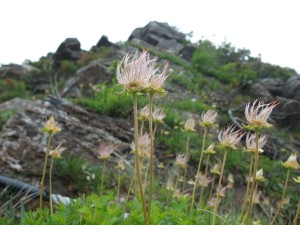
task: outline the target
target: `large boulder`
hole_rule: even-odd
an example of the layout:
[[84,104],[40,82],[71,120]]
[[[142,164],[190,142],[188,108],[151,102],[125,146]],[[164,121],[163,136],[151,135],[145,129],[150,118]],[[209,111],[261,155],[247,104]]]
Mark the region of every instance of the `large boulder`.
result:
[[77,72],[74,77],[73,77],[67,82],[62,90],[61,96],[65,97],[76,98],[81,97],[85,97],[92,96],[94,92],[93,88],[95,84],[99,84],[104,82],[109,84],[112,80],[113,76],[111,72],[108,69],[101,61],[97,60],[93,61],[86,66],[77,71]]
[[153,21],[148,23],[145,27],[141,28],[136,28],[131,34],[128,40],[134,42],[138,43],[143,42],[159,48],[160,49],[169,51],[173,52],[177,52],[182,49],[186,40],[185,38],[185,34],[178,31],[174,28],[168,25],[168,23],[164,23]]
[[296,100],[300,102],[300,75],[299,75],[291,77],[287,80],[282,91],[283,91],[283,95],[284,97]]
[[34,71],[35,71],[39,70],[29,65],[7,64],[9,65],[2,65],[0,68],[0,78],[3,79],[7,79],[22,80],[29,72]]
[[115,144],[117,153],[129,149],[129,144],[132,140],[132,128],[129,123],[121,119],[113,119],[109,117],[90,112],[79,106],[68,102],[63,99],[50,97],[45,100],[36,102],[28,105],[26,109],[21,111],[10,119],[4,127],[0,135],[0,161],[1,175],[8,176],[16,178],[20,177],[23,181],[38,185],[41,176],[47,143],[48,135],[40,130],[52,113],[57,119],[62,130],[59,134],[54,135],[51,144],[52,149],[59,144],[67,148],[65,155],[69,156],[72,155],[78,156],[87,161],[94,164],[99,163],[99,159],[97,159],[97,150],[101,142],[106,141]]
[[61,61],[66,60],[74,61],[74,62],[81,58],[82,53],[81,46],[81,45],[78,39],[76,38],[68,38],[63,42],[62,42],[53,56],[53,67],[55,68],[59,68],[61,63]]

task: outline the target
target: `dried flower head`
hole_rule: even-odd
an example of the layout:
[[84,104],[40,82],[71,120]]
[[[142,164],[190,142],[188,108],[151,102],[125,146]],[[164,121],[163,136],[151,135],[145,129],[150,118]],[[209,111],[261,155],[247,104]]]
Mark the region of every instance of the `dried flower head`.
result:
[[[246,137],[246,151],[248,152],[255,153],[256,151],[256,135],[254,134],[250,134],[248,133]],[[263,149],[262,149],[265,144],[267,140],[267,136],[265,135],[260,135],[258,139],[258,151],[259,153],[263,153],[264,152]]]
[[206,127],[210,127],[214,125],[216,121],[218,114],[218,113],[212,110],[208,110],[205,114],[204,111],[201,116],[200,123],[200,125]]
[[222,199],[218,198],[214,197],[215,198],[211,198],[208,202],[208,206],[213,207],[215,207],[215,205],[219,205],[221,200]]
[[65,147],[61,147],[61,144],[59,144],[55,149],[50,151],[50,153],[49,153],[51,157],[59,159],[60,157],[61,159],[61,156],[62,152],[66,150],[66,149]]
[[250,103],[247,103],[246,106],[245,110],[245,114],[248,124],[247,128],[251,130],[253,130],[263,128],[268,128],[272,127],[272,124],[268,123],[267,121],[269,118],[272,111],[278,104],[278,102],[273,101],[273,102],[266,104],[265,104],[257,99],[257,101],[256,99],[250,108]]
[[164,162],[160,162],[157,167],[157,168],[162,169],[166,168],[165,167],[163,163]]
[[120,158],[122,159],[120,159],[117,161],[117,165],[114,167],[119,170],[124,170],[125,168],[124,159]]
[[256,192],[255,192],[253,196],[253,201],[252,199],[253,204],[259,204],[260,202],[260,198],[262,194],[262,192],[260,191]]
[[288,161],[282,162],[282,164],[283,166],[289,169],[300,169],[300,166],[297,161],[297,153],[292,153],[287,160]]
[[295,182],[300,184],[300,176],[296,177],[298,178],[293,178]]
[[198,186],[203,187],[207,187],[208,185],[212,180],[212,178],[206,176],[200,172],[198,175]]
[[166,115],[165,113],[161,108],[155,107],[153,112],[152,114],[153,122],[156,123],[163,123],[164,118],[165,120]]
[[253,221],[253,225],[261,225],[261,224],[260,220],[255,220],[257,221]]
[[228,182],[226,187],[228,188],[226,189],[233,189],[234,181],[233,174],[230,173],[227,178],[227,182]]
[[[148,133],[147,132],[144,134],[139,136],[138,139],[138,151],[140,156],[144,158],[146,158],[150,157],[150,138]],[[134,154],[136,150],[136,145],[134,141],[133,141],[130,146],[131,149]]]
[[48,120],[46,122],[44,126],[41,130],[43,132],[45,132],[51,134],[57,133],[61,131],[61,129],[58,124],[54,117],[53,113]]
[[155,74],[154,72],[152,78],[151,76],[150,85],[150,92],[154,93],[163,94],[165,93],[164,86],[165,81],[168,77],[169,76],[168,71],[169,64],[167,63],[164,68],[161,74]]
[[139,112],[139,120],[143,121],[147,121],[149,117],[149,105],[147,104],[146,106],[142,108]]
[[193,118],[189,118],[186,122],[184,126],[184,131],[187,132],[194,132],[195,130],[195,120]]
[[211,173],[220,175],[221,173],[221,165],[222,164],[218,163],[217,164],[216,163],[210,171],[211,171]]
[[101,159],[107,159],[111,157],[111,155],[115,149],[115,145],[108,142],[102,142],[99,147],[97,153],[98,151],[98,158]]
[[180,167],[182,168],[186,168],[188,159],[188,156],[185,154],[177,154],[176,156],[176,160],[175,164]]
[[178,199],[182,196],[180,190],[181,189],[176,189],[173,194],[173,198],[177,198]]
[[221,187],[218,193],[216,194],[219,195],[219,197],[224,198],[227,190],[227,189],[226,185],[225,187]]
[[174,190],[174,186],[173,177],[171,176],[169,176],[167,182],[166,186],[167,190],[175,191]]
[[256,181],[261,182],[267,181],[266,180],[266,179],[263,175],[263,169],[262,168],[256,172]]
[[234,131],[235,129],[235,128],[232,124],[231,126],[227,126],[229,127],[225,130],[224,129],[222,130],[221,131],[218,136],[218,140],[220,141],[220,147],[222,148],[229,149],[233,150],[237,148],[236,147],[235,145],[240,141],[244,134],[241,130]]
[[214,150],[215,146],[213,143],[210,145],[209,146],[204,152],[206,154],[216,154],[216,151]]

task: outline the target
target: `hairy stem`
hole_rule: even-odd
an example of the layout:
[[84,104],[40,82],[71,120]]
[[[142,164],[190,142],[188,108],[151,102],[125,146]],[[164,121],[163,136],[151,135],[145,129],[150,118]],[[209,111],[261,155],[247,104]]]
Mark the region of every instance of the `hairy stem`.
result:
[[[182,193],[184,193],[186,181],[187,171],[187,161],[184,169],[183,185],[182,189]],[[190,137],[188,132],[187,137],[186,152],[186,157],[188,157],[189,153],[189,141]]]
[[[252,210],[253,197],[255,189],[256,178],[256,174],[258,165],[258,158],[259,154],[258,143],[259,136],[258,138],[258,131],[256,128],[255,132],[256,138],[256,149],[255,154],[254,165],[253,172],[252,181],[249,198],[249,202],[246,214],[244,219],[245,223],[243,224],[248,225],[250,217]],[[251,179],[250,177],[249,179]]]
[[146,225],[149,225],[149,221],[147,215],[146,203],[145,200],[144,193],[142,185],[141,173],[140,162],[138,147],[138,124],[137,105],[137,93],[133,93],[133,97],[134,105],[133,107],[134,111],[134,132],[135,150],[135,157],[136,173],[138,184],[139,189],[142,203],[143,213]]
[[48,141],[47,145],[46,154],[43,167],[42,177],[40,183],[40,209],[41,213],[42,211],[43,205],[42,207],[43,201],[43,197],[44,181],[46,173],[46,168],[49,154],[50,150],[50,145],[52,137],[52,133],[49,133]]
[[54,161],[52,156],[51,161],[49,175],[49,183],[50,199],[50,212],[52,216],[53,213],[53,209],[52,194],[52,178],[53,162]]
[[196,175],[195,180],[195,181],[193,189],[192,197],[191,210],[192,210],[194,206],[195,197],[196,187],[197,189],[198,176],[200,172],[201,166],[203,155],[203,154],[205,143],[207,131],[207,128],[205,127],[202,143],[201,154],[200,152],[200,157],[199,161]]
[[287,173],[284,187],[280,202],[280,203],[276,212],[274,216],[272,221],[271,221],[270,225],[273,225],[280,211],[284,201],[284,197],[286,192],[288,181],[290,173],[290,169],[288,169]]
[[219,203],[219,194],[221,186],[221,184],[223,176],[225,164],[226,162],[227,150],[225,149],[223,160],[222,168],[221,169],[221,173],[219,179],[217,190],[217,194],[216,201],[214,209],[213,217],[212,221],[212,225],[216,224],[215,223],[215,221],[218,209]]
[[105,171],[106,167],[105,169],[106,165],[106,159],[103,159],[102,175],[101,179],[101,183],[100,196],[102,196],[103,192],[104,181]]
[[151,149],[150,156],[150,162],[149,168],[150,172],[149,183],[149,200],[148,215],[148,219],[150,222],[151,214],[151,209],[153,190],[153,166],[154,148],[154,142],[153,123],[152,115],[153,105],[153,94],[150,93],[149,96],[149,124],[150,142],[150,151]]

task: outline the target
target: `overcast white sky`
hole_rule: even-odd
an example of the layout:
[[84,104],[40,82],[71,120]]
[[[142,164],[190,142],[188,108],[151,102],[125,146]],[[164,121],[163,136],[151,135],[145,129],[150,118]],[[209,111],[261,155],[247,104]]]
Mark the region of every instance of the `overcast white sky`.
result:
[[138,27],[143,27],[150,21],[166,22],[185,33],[194,32],[192,41],[196,42],[203,37],[218,45],[226,38],[226,42],[230,42],[237,48],[246,48],[250,50],[253,57],[261,54],[263,61],[282,66],[294,68],[300,73],[300,2],[296,0],[186,0],[107,0],[103,1],[97,0],[2,0],[0,4],[1,11],[0,16],[0,64],[15,63],[21,64],[26,58],[35,61],[49,52],[55,52],[61,42],[70,37],[76,37],[81,43],[82,49],[89,50],[100,38],[105,33],[111,42],[126,41],[133,30]]

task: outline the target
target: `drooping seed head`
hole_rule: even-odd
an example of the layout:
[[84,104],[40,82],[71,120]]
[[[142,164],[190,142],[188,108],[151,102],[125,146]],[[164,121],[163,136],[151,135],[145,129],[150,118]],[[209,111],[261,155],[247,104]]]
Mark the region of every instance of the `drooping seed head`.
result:
[[166,115],[164,111],[160,108],[159,107],[155,107],[153,112],[152,114],[153,122],[156,123],[163,123],[164,118],[165,120]]
[[176,160],[175,164],[180,167],[182,168],[186,168],[188,159],[188,156],[185,154],[177,154],[176,156]]
[[211,171],[211,173],[220,175],[221,173],[221,165],[222,164],[218,163],[217,164],[216,163],[210,171]]
[[216,151],[214,150],[215,146],[213,143],[211,144],[210,144],[208,148],[203,152],[206,154],[216,154]]
[[146,106],[142,108],[139,112],[139,120],[143,121],[147,121],[149,118],[149,105],[147,104]]

